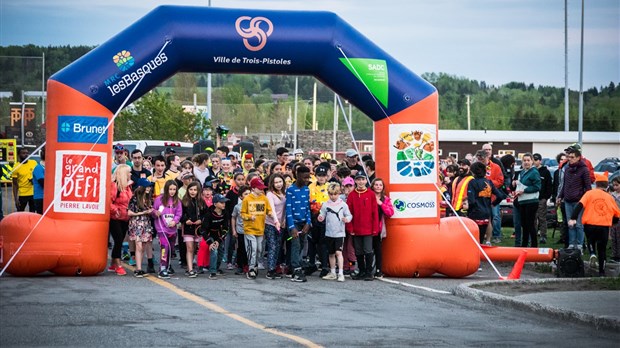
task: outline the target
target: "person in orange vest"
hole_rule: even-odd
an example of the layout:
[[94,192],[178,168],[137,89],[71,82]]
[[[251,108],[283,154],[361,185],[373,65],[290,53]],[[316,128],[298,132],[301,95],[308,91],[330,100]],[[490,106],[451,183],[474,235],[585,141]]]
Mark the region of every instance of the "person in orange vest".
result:
[[596,189],[587,191],[580,199],[570,217],[568,224],[571,227],[575,226],[582,210],[583,212],[581,219],[584,226],[585,233],[592,244],[596,246],[597,255],[592,254],[590,257],[590,264],[595,265],[598,257],[599,276],[605,276],[606,251],[610,227],[617,222],[620,217],[620,210],[611,194],[605,192],[609,185],[606,173],[602,174],[596,174],[595,179]]
[[[452,185],[452,194],[451,203],[454,209],[458,215],[463,216],[467,215],[464,205],[467,201],[467,195],[468,183],[474,178],[470,170],[471,162],[467,159],[462,159],[457,162],[459,166],[459,175],[453,180]],[[451,210],[448,215],[453,214]]]

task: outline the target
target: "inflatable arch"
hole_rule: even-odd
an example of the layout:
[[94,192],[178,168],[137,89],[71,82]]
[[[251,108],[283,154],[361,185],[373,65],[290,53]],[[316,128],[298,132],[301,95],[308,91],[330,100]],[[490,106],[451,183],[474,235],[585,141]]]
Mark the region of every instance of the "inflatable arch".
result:
[[[62,275],[95,275],[105,269],[107,260],[109,190],[112,155],[113,128],[89,151],[108,122],[121,106],[138,98],[177,72],[247,73],[262,74],[313,75],[362,111],[374,121],[377,176],[383,178],[395,206],[395,214],[388,224],[388,236],[384,243],[384,272],[395,277],[429,276],[436,272],[452,277],[464,277],[476,271],[480,261],[479,251],[461,225],[453,220],[439,220],[438,194],[435,185],[437,174],[438,95],[434,87],[413,73],[333,13],[227,9],[171,6],[160,6],[119,34],[51,77],[48,82],[47,147],[45,206],[53,205],[7,270],[12,275],[32,275],[47,271]],[[3,262],[7,262],[39,220],[40,214],[16,213],[8,216],[1,223]],[[474,223],[470,230],[478,231]]]

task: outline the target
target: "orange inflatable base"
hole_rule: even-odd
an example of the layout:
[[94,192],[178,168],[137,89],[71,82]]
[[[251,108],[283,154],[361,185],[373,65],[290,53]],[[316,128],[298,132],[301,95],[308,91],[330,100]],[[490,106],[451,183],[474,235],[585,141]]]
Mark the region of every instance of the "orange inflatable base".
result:
[[[488,246],[482,245],[483,249],[492,261],[503,262],[515,262],[524,251],[528,251],[524,262],[550,262],[554,259],[555,251],[551,248],[532,248],[510,247],[502,247]],[[482,253],[480,253],[480,257],[481,261],[486,261],[486,259]]]
[[[391,224],[387,237],[383,242],[383,272],[389,276],[400,277],[429,277],[435,273],[439,273],[451,278],[460,278],[468,276],[476,272],[480,264],[480,253],[474,241],[456,217],[442,218],[439,225],[397,225]],[[464,219],[465,224],[478,240],[478,227],[471,219]]]
[[[96,275],[104,270],[107,264],[107,239],[108,222],[97,221],[55,220],[44,216],[41,222],[6,270],[10,274],[16,276],[32,276],[48,271],[58,275],[69,276],[81,275],[86,276]],[[38,214],[21,212],[8,215],[0,223],[0,234],[2,258],[0,265],[3,269],[13,256],[37,222],[42,216]]]

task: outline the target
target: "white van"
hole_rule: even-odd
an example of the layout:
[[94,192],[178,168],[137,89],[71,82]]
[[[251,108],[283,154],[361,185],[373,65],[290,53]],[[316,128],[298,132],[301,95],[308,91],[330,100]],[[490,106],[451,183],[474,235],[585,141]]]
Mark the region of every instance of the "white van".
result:
[[182,160],[193,155],[193,144],[186,142],[167,141],[155,140],[121,140],[113,142],[113,145],[121,145],[131,153],[133,150],[137,149],[141,150],[144,156],[150,156],[152,157],[162,155],[165,149],[169,147],[175,150],[176,153]]

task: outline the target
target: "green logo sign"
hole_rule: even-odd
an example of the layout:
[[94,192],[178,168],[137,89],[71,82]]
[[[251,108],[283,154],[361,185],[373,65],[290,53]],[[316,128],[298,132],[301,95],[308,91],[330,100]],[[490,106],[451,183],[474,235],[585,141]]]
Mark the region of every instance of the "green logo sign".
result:
[[358,58],[340,58],[340,60],[370,91],[386,109],[388,106],[388,92],[389,88],[388,77],[388,69],[385,60]]

